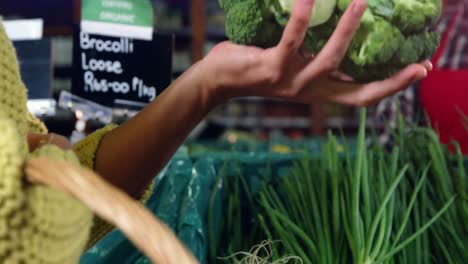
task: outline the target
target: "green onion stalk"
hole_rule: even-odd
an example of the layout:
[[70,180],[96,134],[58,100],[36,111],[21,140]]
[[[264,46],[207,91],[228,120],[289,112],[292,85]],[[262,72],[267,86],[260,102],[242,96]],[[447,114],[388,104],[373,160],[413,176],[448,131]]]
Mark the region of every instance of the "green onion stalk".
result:
[[282,254],[298,256],[306,263],[354,263],[358,264],[383,263],[468,263],[467,250],[467,224],[466,176],[463,158],[459,150],[454,159],[440,143],[433,130],[411,127],[401,122],[394,132],[396,146],[389,152],[378,145],[366,143],[365,109],[362,109],[355,155],[338,152],[338,139],[330,132],[328,138],[322,149],[322,155],[314,159],[304,158],[292,169],[289,177],[284,178],[281,191],[271,187],[266,187],[259,197],[263,212],[259,215],[264,223],[263,230],[273,240],[283,241],[284,246],[275,250]]
[[[430,263],[468,263],[468,204],[466,167],[468,159],[463,156],[458,145],[453,143],[455,154],[449,152],[448,147],[440,144],[436,133],[429,128],[421,128],[407,123],[400,117],[392,134],[395,143],[391,151],[376,143],[375,135],[366,135],[366,109],[361,109],[359,129],[356,144],[350,144],[343,136],[339,137],[330,132],[321,148],[320,156],[305,155],[291,167],[288,176],[272,182],[265,180],[263,189],[258,193],[251,193],[247,180],[249,176],[241,172],[233,177],[221,176],[225,195],[225,207],[218,233],[212,232],[210,239],[212,263],[318,263],[329,264],[353,263],[357,264]],[[266,174],[273,170],[267,165]]]

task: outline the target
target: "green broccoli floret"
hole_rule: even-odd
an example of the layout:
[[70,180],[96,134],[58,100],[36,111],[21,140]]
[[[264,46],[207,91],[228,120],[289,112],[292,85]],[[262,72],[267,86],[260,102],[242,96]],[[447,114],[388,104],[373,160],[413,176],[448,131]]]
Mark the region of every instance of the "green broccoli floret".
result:
[[409,36],[405,40],[398,52],[393,58],[393,62],[402,65],[406,65],[426,59],[433,55],[436,51],[440,41],[440,34],[433,32],[422,32],[424,33]]
[[393,0],[395,4],[394,8],[394,12],[391,19],[392,23],[401,30],[404,34],[408,34],[422,31],[423,30],[432,24],[440,17],[441,9],[441,0]]
[[415,35],[407,38],[403,43],[403,44],[399,50],[397,56],[394,56],[394,61],[399,64],[401,65],[410,64],[414,62],[419,60],[419,58],[423,56],[424,50],[424,45],[423,43],[420,35]]
[[421,45],[425,46],[422,54],[419,60],[428,59],[432,57],[437,51],[439,47],[441,39],[441,35],[439,33],[435,32],[425,32],[424,31],[422,40],[420,40]]
[[[376,15],[369,9],[365,11],[365,12],[361,20],[361,24],[352,41],[348,50],[348,56],[353,62],[355,64],[360,66],[372,64],[382,64],[392,58],[403,42],[404,38],[401,32],[387,21],[381,17]],[[340,0],[338,3],[338,8],[345,10],[351,1],[352,0]],[[380,3],[383,4],[388,2],[388,0],[376,0],[372,1],[369,1],[369,4],[376,5]],[[379,11],[388,13],[385,8],[391,8],[382,6]]]
[[245,0],[236,2],[236,4],[231,4],[231,2],[225,0],[224,5],[227,11],[226,18],[226,34],[231,41],[238,44],[249,45],[254,45],[262,47],[270,47],[276,45],[280,40],[282,32],[281,27],[276,23],[272,14],[262,3],[261,1],[253,0]]
[[430,57],[435,53],[440,41],[440,34],[433,32],[425,32],[418,34],[409,36],[405,38],[398,50],[394,54],[392,58],[384,63],[378,64],[358,65],[353,60],[348,57],[344,60],[341,66],[341,70],[345,73],[353,77],[355,80],[364,82],[376,80],[384,79],[398,72],[407,65],[421,61]]
[[[381,64],[386,62],[392,58],[403,42],[404,38],[400,31],[385,20],[379,17],[373,17],[370,12],[366,13],[363,19],[363,22],[352,41],[348,52],[350,59],[357,65]],[[370,18],[366,18],[367,15]]]

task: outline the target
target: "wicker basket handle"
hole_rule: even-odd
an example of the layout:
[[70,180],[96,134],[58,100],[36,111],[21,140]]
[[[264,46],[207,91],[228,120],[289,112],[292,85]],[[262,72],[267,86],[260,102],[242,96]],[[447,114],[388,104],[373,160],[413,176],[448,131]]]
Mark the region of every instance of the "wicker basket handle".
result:
[[96,214],[103,219],[117,226],[144,254],[150,258],[152,262],[160,264],[167,263],[171,264],[174,263],[194,264],[198,262],[189,251],[177,238],[167,226],[155,217],[144,207],[138,202],[105,181],[91,170],[86,169],[73,166],[65,162],[53,161],[41,158],[42,159],[32,159],[28,161],[25,167],[26,177],[30,182],[38,184],[43,184],[63,192],[70,194],[82,202]]

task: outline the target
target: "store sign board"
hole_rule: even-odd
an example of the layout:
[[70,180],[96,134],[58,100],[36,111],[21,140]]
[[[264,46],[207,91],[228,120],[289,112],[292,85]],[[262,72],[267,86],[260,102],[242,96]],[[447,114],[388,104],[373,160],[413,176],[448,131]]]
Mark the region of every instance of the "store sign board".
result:
[[145,40],[151,40],[153,36],[153,10],[152,5],[149,0],[82,0],[82,8],[81,27],[82,31],[91,34],[96,34],[117,37],[124,37]]
[[105,36],[93,34],[77,29],[74,34],[72,94],[106,106],[115,107],[116,101],[132,102],[146,104],[154,100],[164,89],[170,85],[172,78],[172,56],[174,39],[172,35],[155,34],[151,41],[120,37]]

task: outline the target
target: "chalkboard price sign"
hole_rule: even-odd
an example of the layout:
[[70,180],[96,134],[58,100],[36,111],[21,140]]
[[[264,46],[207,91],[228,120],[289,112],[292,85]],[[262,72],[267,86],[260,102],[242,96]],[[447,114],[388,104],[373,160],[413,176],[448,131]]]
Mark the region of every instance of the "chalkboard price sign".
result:
[[96,35],[76,30],[74,35],[73,56],[73,70],[72,93],[76,95],[106,106],[113,107],[116,100],[122,100],[143,103],[148,103],[152,101],[170,84],[172,76],[172,56],[174,39],[172,35],[155,35],[151,41]]

